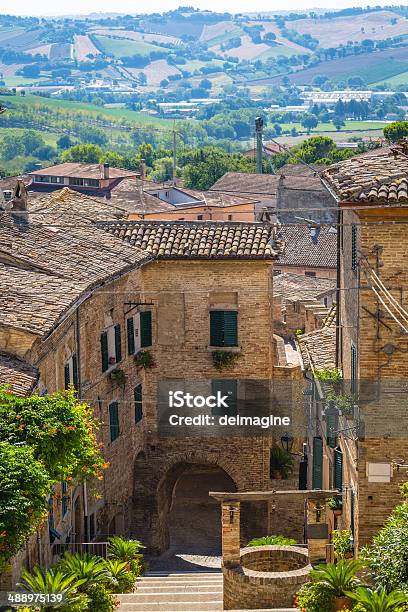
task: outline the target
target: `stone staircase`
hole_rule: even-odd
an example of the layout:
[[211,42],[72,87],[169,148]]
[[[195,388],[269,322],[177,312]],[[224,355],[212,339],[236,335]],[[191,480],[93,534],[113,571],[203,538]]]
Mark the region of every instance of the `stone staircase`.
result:
[[[116,612],[210,612],[223,610],[222,599],[222,574],[220,570],[205,572],[196,571],[192,572],[169,572],[151,571],[137,581],[137,588],[135,592],[117,595],[121,603]],[[272,612],[296,612],[292,608],[285,610],[275,610]],[[257,611],[252,610],[251,612],[269,612],[265,610]]]

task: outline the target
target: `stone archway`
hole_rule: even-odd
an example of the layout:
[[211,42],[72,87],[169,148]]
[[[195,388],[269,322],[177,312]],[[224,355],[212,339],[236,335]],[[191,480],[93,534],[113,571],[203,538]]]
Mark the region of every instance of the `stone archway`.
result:
[[172,549],[190,551],[221,551],[221,526],[219,506],[215,500],[209,496],[209,491],[236,491],[235,483],[222,468],[212,465],[188,464],[183,466],[183,471],[177,470],[179,474],[174,485],[168,513],[167,523],[169,536],[169,543]]

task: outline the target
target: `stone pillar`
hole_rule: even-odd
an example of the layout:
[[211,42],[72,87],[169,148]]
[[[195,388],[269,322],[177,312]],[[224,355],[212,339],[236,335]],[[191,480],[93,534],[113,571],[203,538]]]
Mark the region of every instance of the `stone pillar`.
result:
[[223,502],[222,505],[222,553],[223,565],[227,567],[233,567],[239,565],[240,561],[240,502],[235,502],[231,503]]

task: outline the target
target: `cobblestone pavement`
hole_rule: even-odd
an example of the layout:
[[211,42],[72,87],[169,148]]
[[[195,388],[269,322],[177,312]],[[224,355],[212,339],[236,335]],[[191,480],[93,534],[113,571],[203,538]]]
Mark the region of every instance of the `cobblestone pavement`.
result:
[[219,551],[211,550],[181,550],[173,547],[168,550],[162,555],[158,557],[148,557],[149,571],[178,572],[190,572],[195,571],[210,572],[212,571],[217,572],[221,571],[221,556]]

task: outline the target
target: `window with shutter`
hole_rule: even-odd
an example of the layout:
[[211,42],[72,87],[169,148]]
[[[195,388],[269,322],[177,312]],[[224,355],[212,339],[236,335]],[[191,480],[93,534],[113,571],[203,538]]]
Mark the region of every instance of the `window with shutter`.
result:
[[67,389],[68,389],[70,384],[71,384],[70,375],[70,371],[69,364],[68,361],[65,365],[64,370],[64,388]]
[[135,423],[138,423],[143,417],[143,405],[142,388],[142,384],[138,384],[134,389],[134,397],[135,419]]
[[237,311],[229,310],[226,311],[222,310],[212,310],[210,313],[210,346],[230,347],[238,345]]
[[337,447],[334,451],[334,488],[341,491],[343,487],[343,454],[341,448]]
[[141,347],[147,347],[152,346],[152,315],[151,311],[140,312],[140,323],[141,343]]
[[77,357],[75,353],[73,353],[72,358],[72,381],[74,386],[77,391],[78,389],[78,372]]
[[119,436],[120,432],[119,419],[118,406],[118,402],[114,401],[109,404],[109,417],[110,437],[111,443]]
[[68,510],[68,503],[67,488],[67,484],[64,480],[61,483],[61,512],[63,517],[64,517]]
[[338,427],[338,412],[335,406],[329,406],[326,410],[326,415],[325,419],[326,421],[326,439],[327,445],[331,448],[335,448],[336,444],[336,434]]
[[102,371],[105,372],[109,367],[109,361],[108,340],[108,336],[107,332],[103,332],[101,335],[100,339],[101,349]]
[[322,489],[323,483],[323,442],[321,437],[313,437],[313,459],[312,482],[312,489]]
[[134,318],[132,317],[127,319],[127,335],[128,351],[128,355],[133,355],[135,352],[135,333]]
[[353,344],[351,344],[351,393],[356,394],[357,390],[358,372],[358,360],[357,347]]
[[353,271],[357,271],[358,262],[357,251],[357,226],[354,224],[352,224],[351,229],[351,267]]
[[121,329],[120,324],[118,324],[114,326],[114,331],[115,337],[114,335],[115,345],[115,353],[116,363],[120,362],[122,358],[121,337]]

